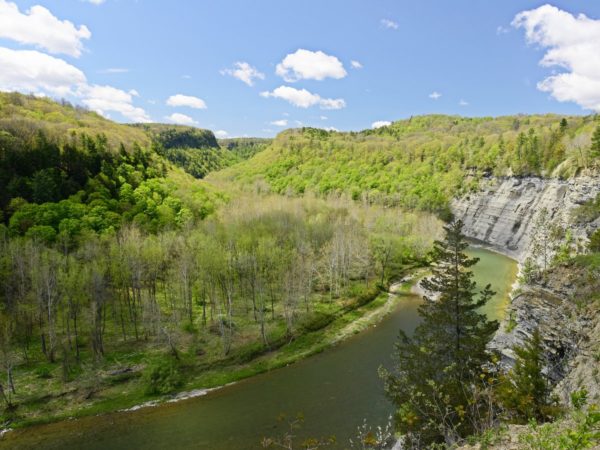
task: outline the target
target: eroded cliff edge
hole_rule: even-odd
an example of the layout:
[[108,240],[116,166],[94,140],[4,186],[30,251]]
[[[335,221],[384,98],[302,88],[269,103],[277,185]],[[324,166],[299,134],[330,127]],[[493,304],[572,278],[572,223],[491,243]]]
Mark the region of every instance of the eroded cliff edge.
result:
[[[502,354],[504,366],[509,367],[514,361],[513,346],[522,344],[538,327],[543,337],[546,357],[546,372],[555,387],[555,393],[567,404],[570,392],[586,388],[594,401],[600,401],[600,378],[598,371],[600,352],[600,314],[595,296],[600,290],[600,270],[570,262],[550,269],[547,276],[519,286],[515,291],[505,319],[490,346]],[[542,210],[546,208],[548,220],[571,231],[574,247],[584,248],[591,233],[600,227],[600,218],[586,223],[574,223],[572,213],[576,208],[600,194],[600,176],[587,175],[567,180],[533,177],[484,178],[477,193],[466,195],[454,201],[452,207],[454,215],[465,223],[465,234],[523,263],[533,253],[535,222]]]
[[[489,177],[481,180],[479,192],[466,195],[453,201],[452,210],[456,218],[462,220],[465,225],[464,232],[468,237],[479,240],[522,263],[531,253],[533,227],[538,214],[545,208],[548,212],[550,220],[564,226],[571,223],[571,213],[576,207],[597,196],[600,192],[600,177],[588,175],[566,180],[554,178],[524,177]],[[599,223],[592,223],[582,226],[571,227],[575,241],[587,241],[587,235],[592,228],[598,228]]]

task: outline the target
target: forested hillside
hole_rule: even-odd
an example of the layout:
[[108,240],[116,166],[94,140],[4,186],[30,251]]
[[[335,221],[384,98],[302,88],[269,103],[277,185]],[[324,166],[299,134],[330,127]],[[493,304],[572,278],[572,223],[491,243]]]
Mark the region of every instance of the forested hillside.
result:
[[[269,141],[246,139],[218,143],[211,131],[167,125],[119,125],[82,109],[20,94],[3,94],[0,127],[0,186],[2,214],[0,228],[0,348],[4,378],[0,378],[0,394],[5,403],[2,423],[21,424],[83,411],[110,410],[179,389],[212,386],[294,361],[320,349],[353,320],[386,304],[388,283],[410,268],[424,264],[432,240],[439,231],[439,222],[430,215],[358,204],[347,199],[285,199],[269,196],[232,198],[235,188],[225,192],[187,174],[176,165],[197,176],[261,151]],[[268,353],[269,358],[258,363],[253,360]]]
[[126,223],[134,223],[148,231],[179,227],[204,217],[214,210],[214,205],[224,197],[205,184],[193,182],[191,178],[176,170],[158,153],[151,146],[151,138],[140,129],[114,123],[88,111],[65,104],[59,104],[50,100],[16,94],[0,94],[0,208],[2,220],[12,236],[28,236],[49,243],[60,242],[69,246],[89,234],[113,233]]
[[600,149],[592,146],[592,135],[600,123],[595,116],[560,117],[555,115],[527,116],[510,116],[495,118],[464,118],[456,116],[431,115],[414,117],[372,130],[344,133],[307,128],[282,131],[267,149],[248,161],[214,175],[213,179],[233,181],[254,190],[296,195],[311,191],[319,195],[338,195],[345,193],[356,199],[364,199],[373,202],[447,213],[449,199],[455,194],[475,188],[477,177],[483,174],[508,175],[537,175],[570,176],[597,164]]

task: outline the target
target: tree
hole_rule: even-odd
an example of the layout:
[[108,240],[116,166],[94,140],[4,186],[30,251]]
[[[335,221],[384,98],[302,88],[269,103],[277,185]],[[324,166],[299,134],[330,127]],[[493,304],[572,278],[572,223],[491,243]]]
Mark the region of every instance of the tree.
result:
[[515,365],[499,388],[499,399],[512,419],[525,424],[532,419],[545,421],[555,413],[550,395],[551,391],[548,381],[543,371],[545,362],[543,344],[539,330],[536,328],[532,335],[526,340],[522,346],[513,347],[516,357]]
[[592,136],[590,152],[592,158],[595,158],[600,157],[600,126],[597,126]]
[[419,312],[423,320],[411,338],[401,330],[394,354],[395,364],[392,372],[380,369],[387,395],[396,405],[396,426],[400,432],[423,444],[444,443],[451,445],[479,428],[484,409],[490,407],[476,391],[480,375],[484,374],[482,367],[491,361],[491,357],[486,351],[486,345],[498,326],[497,321],[490,321],[479,311],[494,294],[488,284],[478,295],[476,283],[472,279],[473,273],[468,269],[477,263],[478,258],[469,258],[464,252],[468,245],[462,233],[463,224],[460,220],[445,226],[445,241],[434,241],[432,276],[422,281],[421,285],[427,290],[439,293],[438,300],[426,296]]

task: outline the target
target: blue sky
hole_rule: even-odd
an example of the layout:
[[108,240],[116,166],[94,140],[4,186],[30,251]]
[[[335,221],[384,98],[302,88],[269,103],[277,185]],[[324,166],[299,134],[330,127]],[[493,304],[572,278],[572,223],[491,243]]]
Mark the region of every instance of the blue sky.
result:
[[[26,50],[47,55],[52,61],[33,55],[45,69],[61,60],[70,67],[64,87],[54,74],[33,75],[28,82],[0,75],[0,90],[34,91],[83,103],[115,120],[191,121],[197,126],[221,131],[221,136],[271,136],[285,128],[306,125],[351,130],[369,128],[376,121],[392,121],[418,114],[443,113],[472,116],[554,112],[565,114],[583,114],[597,109],[598,99],[576,87],[555,83],[543,91],[537,84],[557,73],[575,74],[584,64],[569,52],[575,44],[562,34],[573,35],[572,28],[592,30],[582,38],[597,52],[586,59],[600,58],[599,36],[600,1],[552,1],[554,8],[524,20],[519,28],[511,25],[518,13],[542,7],[543,1],[468,1],[460,0],[378,1],[338,0],[302,1],[257,1],[106,0],[100,4],[82,0],[0,0],[0,16],[16,6],[22,23],[38,4],[58,20],[72,22],[62,42],[52,42],[54,22],[45,15],[48,35],[40,34],[40,26],[31,24],[0,33],[0,47],[11,50],[0,63],[25,67],[14,59],[26,57]],[[235,62],[243,62],[263,76],[251,78],[252,86],[231,75]],[[293,91],[275,91],[281,85],[301,92],[297,98],[306,99],[310,107],[298,107],[286,100]],[[544,67],[538,63],[553,48],[563,53],[558,62]],[[596,67],[581,69],[592,91],[600,76]],[[527,26],[534,30],[543,27],[545,35],[526,39]],[[184,95],[170,104],[166,100],[175,95]],[[581,12],[590,20],[576,20]],[[360,63],[361,68],[352,68],[352,61]],[[278,70],[288,54],[293,56]],[[50,87],[44,76],[52,78]]]

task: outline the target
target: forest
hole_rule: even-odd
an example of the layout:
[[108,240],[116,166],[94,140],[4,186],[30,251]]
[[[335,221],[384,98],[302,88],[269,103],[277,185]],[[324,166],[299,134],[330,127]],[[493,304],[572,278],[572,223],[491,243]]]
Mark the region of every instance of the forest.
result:
[[[324,349],[342,328],[386,303],[389,286],[419,268],[432,270],[441,253],[442,221],[451,221],[450,199],[476,190],[480,179],[494,175],[570,176],[596,168],[600,154],[600,128],[597,117],[519,116],[474,119],[449,116],[417,116],[373,130],[346,133],[310,128],[286,130],[272,140],[245,138],[219,140],[208,130],[168,125],[118,125],[82,108],[38,97],[0,93],[0,334],[2,421],[17,426],[117,409],[186,389],[217,386],[290,363]],[[423,417],[414,419],[415,408],[430,408],[400,386],[414,386],[431,393],[417,369],[408,374],[401,368],[396,372],[382,372],[388,393],[398,407],[397,428],[411,434],[417,424],[434,444],[442,438]],[[522,402],[532,391],[517,394],[511,390],[497,394],[514,420],[545,419],[550,403]],[[398,347],[400,360],[417,361],[421,351],[440,352],[423,327],[412,341],[404,335],[405,348]],[[492,362],[481,350],[494,328],[473,312],[468,319],[483,330],[481,339],[469,343],[479,359],[468,367],[468,377],[479,376],[479,367]],[[452,413],[452,440],[483,430],[463,421],[467,412]],[[458,402],[471,402],[455,381],[466,375],[457,372],[444,391]],[[597,199],[581,206],[576,213],[587,224],[599,216]],[[469,304],[473,289],[467,276],[464,282]],[[438,284],[429,287],[444,291],[445,282],[440,272]],[[597,251],[598,236],[594,236],[589,250]],[[523,364],[536,345],[523,351]],[[450,373],[454,366],[450,363],[438,369]],[[464,259],[465,271],[475,262]],[[471,308],[480,308],[488,294]]]

